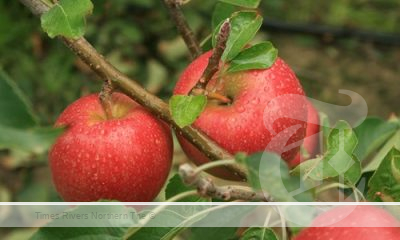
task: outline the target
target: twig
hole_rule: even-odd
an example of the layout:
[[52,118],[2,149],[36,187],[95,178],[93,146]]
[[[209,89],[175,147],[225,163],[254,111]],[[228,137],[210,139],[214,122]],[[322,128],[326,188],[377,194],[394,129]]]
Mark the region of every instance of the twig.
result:
[[202,76],[190,92],[190,94],[203,94],[207,95],[206,87],[208,83],[212,78],[219,68],[219,64],[224,51],[225,50],[231,27],[230,23],[228,18],[222,25],[219,32],[217,39],[216,46],[211,57],[209,59],[208,64]]
[[[170,113],[168,105],[162,100],[148,92],[135,81],[131,79],[119,71],[99,54],[90,43],[87,42],[85,38],[71,39],[61,37],[62,41],[84,62],[99,76],[104,80],[110,80],[114,87],[118,88],[127,95],[150,111],[155,115],[168,123],[174,128],[177,133],[182,135],[202,152],[211,160],[226,159],[231,159],[234,157],[203,133],[191,126],[181,128],[174,122]],[[25,5],[35,14],[39,15],[49,10],[49,8],[39,0],[19,0]],[[239,179],[246,180],[246,175],[242,168],[230,165],[225,167],[239,177]]]
[[196,58],[202,54],[202,50],[200,46],[198,41],[197,41],[193,32],[190,28],[181,10],[180,6],[182,3],[182,1],[176,0],[164,0],[165,4],[166,5],[171,16],[177,28],[188,48],[191,54],[192,59]]
[[196,169],[189,164],[182,164],[179,169],[179,173],[185,184],[196,187],[198,192],[200,196],[216,198],[221,199],[227,201],[241,200],[250,201],[261,201],[270,202],[274,199],[270,196],[266,196],[266,194],[262,192],[255,192],[252,190],[242,186],[219,186],[215,185],[211,179],[201,176]]

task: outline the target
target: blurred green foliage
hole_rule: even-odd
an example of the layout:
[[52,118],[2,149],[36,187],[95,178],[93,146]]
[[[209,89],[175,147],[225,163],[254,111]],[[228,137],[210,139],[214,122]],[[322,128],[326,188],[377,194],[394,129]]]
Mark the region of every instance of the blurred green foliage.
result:
[[[180,73],[189,62],[188,51],[180,38],[163,5],[161,0],[98,0],[93,2],[95,6],[93,15],[88,18],[86,37],[104,56],[120,70],[137,80],[150,91],[165,99],[169,98]],[[82,95],[101,90],[98,78],[59,41],[50,39],[41,31],[39,18],[35,17],[17,1],[0,1],[0,67],[21,89],[32,106],[41,126],[50,126],[65,107]],[[270,32],[262,32],[256,37],[259,41],[270,40],[279,48],[279,53],[297,72],[308,94],[320,99],[336,101],[338,88],[353,88],[365,97],[372,113],[386,116],[390,111],[400,112],[397,101],[400,97],[398,89],[390,86],[398,84],[400,53],[399,47],[376,46],[361,43],[353,39],[345,39],[327,47],[317,38],[299,35],[274,34]],[[311,23],[336,26],[343,26],[379,32],[393,32],[400,33],[400,2],[396,0],[333,0],[329,1],[297,0],[263,0],[261,4],[261,14],[266,18],[295,23]],[[39,161],[42,166],[32,166],[26,163],[15,168],[9,168],[7,164],[16,159],[11,159],[8,151],[0,151],[0,201],[59,201],[50,180],[48,168],[44,163],[47,157],[43,154],[30,157]],[[204,1],[192,0],[182,8],[189,22],[199,39],[203,39],[211,33],[211,20],[212,10],[217,1],[213,0]],[[1,233],[10,232],[4,239],[20,239],[31,234],[32,230],[21,230],[13,231],[5,230]]]
[[[150,91],[165,99],[169,98],[180,73],[190,61],[187,49],[178,34],[165,9],[161,0],[99,0],[94,2],[94,12],[87,20],[88,24],[85,36],[109,61],[122,71],[137,80]],[[32,106],[41,126],[50,126],[66,106],[82,95],[101,90],[99,80],[86,65],[81,62],[59,41],[50,39],[41,31],[39,19],[33,15],[17,1],[0,1],[0,66],[21,89]],[[317,38],[299,35],[298,36],[261,32],[256,37],[257,41],[271,40],[278,47],[279,53],[298,73],[308,94],[325,100],[336,99],[335,87],[341,87],[345,79],[350,79],[355,85],[364,86],[360,91],[370,90],[369,83],[373,83],[378,96],[383,98],[371,98],[370,103],[376,101],[376,108],[373,103],[371,107],[374,113],[387,114],[387,110],[396,111],[390,103],[399,93],[392,91],[386,84],[397,78],[399,72],[397,64],[400,57],[398,48],[366,45],[352,39],[344,39],[331,46],[326,46]],[[261,14],[266,18],[295,23],[312,23],[336,26],[347,26],[379,32],[400,32],[400,3],[396,0],[339,0],[329,1],[263,0],[261,6]],[[6,182],[4,176],[0,185],[2,199],[14,201],[45,201],[58,200],[51,185],[47,166],[32,169],[28,163],[6,173],[13,177]],[[211,17],[216,1],[203,1],[193,0],[183,7],[184,13],[199,39],[205,39],[211,32]],[[362,79],[365,68],[365,61],[371,61],[371,72],[365,74],[372,79]],[[7,151],[1,151],[0,156],[2,167],[10,158]],[[47,157],[42,154],[33,158],[44,164]],[[379,101],[388,102],[385,106]],[[366,93],[366,97],[374,96]]]

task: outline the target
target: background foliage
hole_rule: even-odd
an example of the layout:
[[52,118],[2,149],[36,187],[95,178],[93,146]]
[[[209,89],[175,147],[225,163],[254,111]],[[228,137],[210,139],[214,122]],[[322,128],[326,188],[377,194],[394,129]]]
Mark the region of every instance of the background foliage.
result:
[[[349,89],[357,92],[365,98],[368,104],[370,114],[387,118],[391,112],[400,113],[398,103],[400,92],[396,87],[398,83],[400,55],[399,45],[384,45],[361,41],[351,38],[336,39],[329,34],[321,37],[272,31],[265,27],[256,37],[257,41],[270,39],[279,50],[279,55],[294,68],[302,82],[308,95],[319,100],[339,104],[349,104],[348,99],[337,94],[339,89]],[[164,98],[169,98],[181,71],[189,62],[188,52],[160,0],[99,0],[95,2],[94,14],[88,18],[86,38],[108,59],[121,70],[141,82],[146,88]],[[0,67],[21,89],[37,116],[38,124],[45,126],[51,125],[62,110],[70,103],[79,97],[88,93],[100,90],[100,85],[96,80],[96,76],[66,48],[58,41],[51,40],[41,31],[39,19],[35,17],[17,1],[0,1]],[[400,34],[400,3],[396,0],[340,0],[326,1],[264,0],[260,8],[264,18],[284,23],[322,25]],[[29,161],[18,162],[19,157],[6,151],[0,151],[0,201],[60,201],[51,184],[44,153],[30,156]],[[200,40],[211,33],[211,11],[216,1],[201,1],[193,0],[185,6],[184,12]],[[7,230],[3,233],[10,239],[20,239],[14,234],[31,234],[23,230]],[[186,160],[176,143],[175,164]],[[34,168],[30,161],[38,163]]]

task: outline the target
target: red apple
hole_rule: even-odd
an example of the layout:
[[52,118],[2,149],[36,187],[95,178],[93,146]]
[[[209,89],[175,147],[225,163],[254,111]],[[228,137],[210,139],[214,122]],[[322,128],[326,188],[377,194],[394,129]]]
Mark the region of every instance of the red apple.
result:
[[53,181],[58,192],[65,201],[77,201],[81,202],[94,201],[101,199],[111,199],[125,202],[144,201],[152,201],[159,192],[166,180],[170,169],[173,151],[172,146],[172,138],[170,129],[151,114],[128,97],[120,93],[113,93],[112,98],[112,119],[107,119],[96,93],[79,99],[67,107],[56,122],[56,126],[67,126],[66,130],[56,141],[49,153],[49,158]]
[[313,158],[318,153],[319,143],[319,138],[320,126],[315,123],[319,123],[319,117],[318,112],[314,107],[308,100],[307,103],[307,108],[308,112],[307,117],[307,123],[306,136],[303,143],[303,146],[306,151],[308,156],[304,156],[299,152],[294,159],[289,162],[290,167],[294,167],[296,166],[305,160],[307,160]]
[[360,205],[358,206],[342,206],[336,207],[318,216],[313,222],[310,227],[303,230],[293,240],[324,240],[328,239],[341,240],[396,240],[400,239],[400,222],[383,209],[377,207]]
[[[217,92],[231,99],[231,104],[224,105],[214,101],[210,101],[201,115],[194,123],[195,127],[201,130],[221,146],[231,153],[241,152],[252,153],[266,150],[281,153],[285,146],[301,140],[305,137],[307,113],[306,103],[303,90],[298,80],[292,70],[282,59],[278,58],[271,68],[260,70],[252,70],[229,74],[225,74],[217,81],[219,74],[217,72],[207,86],[207,90],[211,91],[215,88]],[[207,65],[212,52],[207,52],[192,62],[185,70],[181,76],[174,90],[174,94],[187,95],[202,75]],[[200,165],[210,161],[207,157],[186,140],[178,134],[178,139],[184,151],[196,164]],[[209,172],[219,177],[231,180],[239,180],[235,175],[223,168],[217,168]],[[294,133],[280,134],[282,140],[269,144],[276,134],[294,125],[299,125],[299,129]],[[300,147],[295,147],[282,153],[282,157],[288,161],[293,160]],[[267,127],[272,126],[274,133]],[[279,96],[287,96],[280,100]],[[295,119],[287,116],[297,116]]]

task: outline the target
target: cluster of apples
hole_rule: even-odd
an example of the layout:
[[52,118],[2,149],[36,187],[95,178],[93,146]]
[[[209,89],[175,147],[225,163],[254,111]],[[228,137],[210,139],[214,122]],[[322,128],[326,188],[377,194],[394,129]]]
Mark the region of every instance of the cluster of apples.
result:
[[[131,99],[121,93],[112,93],[112,118],[107,118],[97,94],[82,97],[66,108],[56,122],[56,126],[67,126],[66,130],[57,140],[50,151],[49,156],[53,181],[58,192],[65,201],[96,201],[100,199],[111,199],[127,202],[141,202],[152,201],[160,191],[168,176],[173,156],[173,144],[171,132],[169,127]],[[292,167],[307,159],[315,156],[318,152],[319,139],[318,134],[320,130],[318,113],[307,99],[290,96],[305,96],[300,83],[291,69],[282,59],[278,58],[270,68],[261,70],[251,70],[215,77],[209,83],[207,88],[214,89],[231,100],[230,104],[222,104],[217,101],[210,101],[204,111],[194,123],[194,126],[201,130],[221,146],[233,154],[237,152],[252,153],[265,150],[279,153],[286,162]],[[336,208],[319,216],[310,227],[305,229],[295,238],[296,240],[319,239],[400,239],[399,224],[391,215],[378,208],[369,206],[356,207],[344,220],[339,221],[344,226],[351,226],[352,222],[363,222],[377,221],[390,228],[383,227],[357,228],[352,227],[342,228],[331,221],[342,214],[345,207]],[[207,65],[212,52],[208,52],[196,59],[186,68],[175,87],[174,94],[188,94],[201,76]],[[187,156],[200,166],[210,160],[179,134],[178,140]],[[235,175],[222,168],[216,168],[209,173],[224,179],[237,180]],[[299,146],[283,151],[284,147],[303,140],[303,146],[308,155],[306,159],[299,151]],[[288,128],[298,125],[296,132],[285,132]],[[279,96],[289,96],[279,101],[275,101]],[[266,126],[272,126],[272,131]]]
[[[112,199],[126,202],[143,201],[153,201],[166,181],[171,165],[173,150],[171,131],[168,126],[122,93],[112,93],[112,118],[108,119],[96,94],[82,97],[67,107],[56,122],[56,126],[67,126],[66,130],[56,141],[49,154],[53,181],[58,192],[65,201],[95,201],[101,199]],[[207,88],[216,89],[221,94],[231,99],[231,104],[223,104],[211,100],[204,111],[193,125],[201,130],[221,146],[233,154],[237,152],[252,153],[267,150],[282,153],[283,158],[292,166],[298,164],[303,160],[298,147],[282,152],[284,146],[301,141],[307,135],[304,146],[310,155],[314,155],[317,149],[319,125],[307,124],[307,114],[313,123],[318,122],[318,113],[307,101],[294,101],[285,97],[283,101],[273,101],[278,97],[285,95],[305,96],[300,83],[291,69],[282,59],[278,58],[269,69],[251,70],[230,74],[225,74],[218,80],[216,76],[208,83]],[[211,50],[193,61],[184,71],[174,90],[174,94],[187,95],[204,72],[211,54]],[[209,161],[207,157],[181,136],[177,135],[178,139],[183,149],[190,159],[199,165]],[[269,124],[273,127],[274,133],[279,133],[292,126],[299,125],[298,130],[285,138],[289,141],[270,141],[276,136],[265,126]],[[211,170],[212,174],[225,179],[236,180],[236,176],[223,168]],[[287,116],[296,116],[295,120]]]

